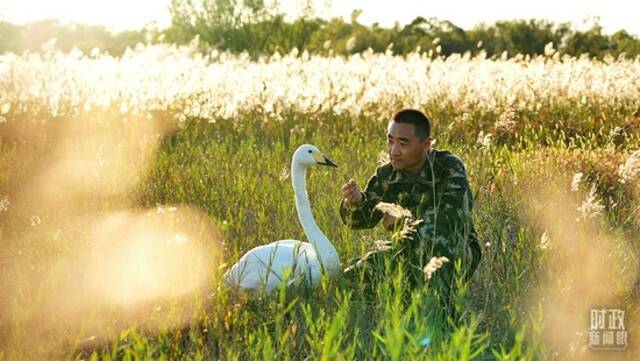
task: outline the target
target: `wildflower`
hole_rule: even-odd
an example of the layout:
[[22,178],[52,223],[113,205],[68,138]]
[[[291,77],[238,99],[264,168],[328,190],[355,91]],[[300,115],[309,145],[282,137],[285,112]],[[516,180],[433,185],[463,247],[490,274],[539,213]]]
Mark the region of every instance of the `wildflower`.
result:
[[356,45],[356,42],[357,40],[355,36],[351,36],[346,43],[345,48],[346,52],[352,52]]
[[614,57],[610,54],[608,53],[603,57],[603,61],[608,65],[610,65],[614,63],[615,61]]
[[502,113],[501,113],[494,125],[496,132],[500,134],[515,133],[516,127],[517,129],[517,124],[514,119],[515,119],[515,113],[512,109],[508,109]]
[[546,44],[544,48],[544,52],[545,56],[549,57],[554,55],[556,51],[554,48],[553,42],[550,42]]
[[482,130],[478,134],[477,140],[476,141],[477,143],[480,147],[480,149],[487,150],[491,147],[492,141],[492,134],[490,133],[485,134]]
[[397,219],[406,217],[411,218],[413,217],[410,211],[396,204],[383,202],[379,202],[375,207],[376,209]]
[[444,256],[440,257],[432,257],[428,263],[423,269],[423,271],[424,275],[427,280],[430,280],[435,272],[442,267],[445,263],[449,262],[448,258]]
[[621,183],[633,182],[633,181],[637,180],[640,174],[640,149],[633,152],[627,160],[618,169],[618,173],[621,178]]
[[388,250],[392,248],[391,242],[387,240],[383,240],[379,239],[372,241],[368,240],[366,241],[367,247],[375,251],[383,251]]
[[583,177],[583,173],[582,172],[578,172],[573,176],[571,184],[571,190],[572,192],[576,192],[579,190],[579,186],[581,182]]
[[283,168],[279,177],[280,181],[284,181],[288,179],[290,175],[290,171],[288,167],[283,167]]
[[380,250],[385,250],[390,248],[391,247],[388,241],[384,240],[376,240],[375,242],[374,240],[374,245],[375,249]]
[[596,188],[595,184],[592,186],[588,195],[584,202],[578,207],[579,215],[579,219],[588,220],[593,218],[597,216],[603,212],[604,206],[599,199],[596,198]]
[[394,48],[394,43],[392,42],[390,43],[389,43],[386,49],[386,52],[390,54],[388,55],[392,55],[393,54],[392,52],[393,46]]
[[623,127],[617,126],[612,130],[611,130],[609,134],[612,138],[617,139],[621,138],[624,134],[625,131]]

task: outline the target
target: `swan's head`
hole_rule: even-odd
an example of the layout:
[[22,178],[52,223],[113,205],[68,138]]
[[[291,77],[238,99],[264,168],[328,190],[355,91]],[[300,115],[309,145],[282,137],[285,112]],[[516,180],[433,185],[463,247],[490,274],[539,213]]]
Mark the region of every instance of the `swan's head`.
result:
[[337,167],[337,166],[334,162],[321,152],[318,148],[313,145],[308,144],[304,144],[299,147],[295,152],[293,158],[294,163],[306,166],[311,166],[320,165],[324,166]]

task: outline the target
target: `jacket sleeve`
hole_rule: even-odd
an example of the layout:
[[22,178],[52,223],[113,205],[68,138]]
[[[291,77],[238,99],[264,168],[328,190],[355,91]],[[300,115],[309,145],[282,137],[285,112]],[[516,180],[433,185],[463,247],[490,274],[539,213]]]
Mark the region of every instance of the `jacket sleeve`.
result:
[[472,195],[465,168],[462,162],[458,157],[453,156],[448,159],[436,198],[435,207],[430,211],[423,213],[424,222],[420,228],[420,235],[425,238],[430,239],[434,242],[435,246],[451,256],[459,255],[467,240],[476,238],[471,216],[472,206]]
[[357,205],[353,205],[343,198],[340,203],[340,213],[343,223],[354,229],[359,229],[372,228],[383,218],[383,213],[374,207],[383,199],[384,190],[381,183],[378,168],[375,174],[369,179],[363,193],[363,201]]

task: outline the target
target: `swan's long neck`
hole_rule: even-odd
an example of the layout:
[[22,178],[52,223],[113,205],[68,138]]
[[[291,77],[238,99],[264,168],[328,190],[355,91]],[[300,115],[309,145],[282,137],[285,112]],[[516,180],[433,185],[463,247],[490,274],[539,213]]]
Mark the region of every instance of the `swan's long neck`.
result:
[[312,214],[306,188],[306,167],[302,165],[298,164],[294,161],[292,164],[292,180],[295,196],[295,203],[300,222],[308,239],[314,246],[319,257],[325,268],[331,264],[339,263],[339,257],[335,248],[332,244],[321,231],[317,225]]

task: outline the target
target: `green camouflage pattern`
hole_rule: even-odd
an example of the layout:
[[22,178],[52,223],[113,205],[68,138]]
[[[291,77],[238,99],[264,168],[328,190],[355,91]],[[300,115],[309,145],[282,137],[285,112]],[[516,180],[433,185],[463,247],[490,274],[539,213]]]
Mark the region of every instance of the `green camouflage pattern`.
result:
[[[343,198],[340,204],[340,214],[344,223],[353,229],[373,228],[384,217],[383,213],[374,207],[380,202],[395,203],[411,211],[414,220],[420,220],[415,230],[399,247],[402,254],[411,256],[408,260],[416,270],[421,270],[432,256],[446,256],[451,260],[450,265],[458,258],[462,258],[462,264],[474,271],[481,257],[481,253],[471,214],[473,206],[472,194],[463,162],[460,158],[448,151],[433,150],[430,152],[420,172],[416,176],[403,171],[395,170],[389,162],[377,168],[374,175],[369,179],[363,192],[363,201],[357,205],[352,205]],[[396,229],[402,229],[407,219],[396,220]]]

